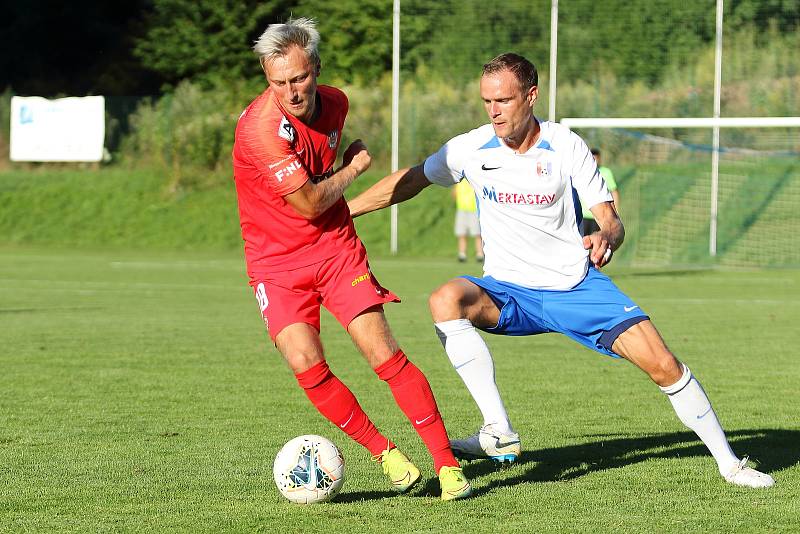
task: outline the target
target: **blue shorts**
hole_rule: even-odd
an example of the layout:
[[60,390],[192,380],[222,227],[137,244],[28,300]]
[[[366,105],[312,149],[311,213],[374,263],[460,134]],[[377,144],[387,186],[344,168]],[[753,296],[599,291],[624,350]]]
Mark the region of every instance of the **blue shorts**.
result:
[[593,267],[589,267],[587,275],[579,284],[568,290],[541,290],[526,288],[515,284],[497,280],[490,276],[479,278],[466,275],[462,277],[481,287],[501,310],[497,326],[481,329],[488,333],[501,335],[520,336],[552,332],[559,332],[596,351],[614,357],[621,357],[610,349],[619,335],[635,324],[650,318],[606,276]]

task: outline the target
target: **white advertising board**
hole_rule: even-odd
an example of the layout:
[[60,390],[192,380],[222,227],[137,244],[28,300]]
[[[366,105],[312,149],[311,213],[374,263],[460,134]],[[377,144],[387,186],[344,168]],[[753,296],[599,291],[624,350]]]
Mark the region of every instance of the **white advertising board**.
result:
[[40,97],[21,97],[13,96],[11,102],[10,147],[10,160],[15,161],[58,162],[93,162],[102,160],[105,131],[105,115],[104,96],[73,97],[51,100]]

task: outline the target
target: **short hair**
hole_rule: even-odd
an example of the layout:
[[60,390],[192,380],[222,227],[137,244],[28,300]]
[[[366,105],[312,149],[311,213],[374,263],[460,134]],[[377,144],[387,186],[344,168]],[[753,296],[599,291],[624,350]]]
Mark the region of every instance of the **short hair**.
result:
[[592,155],[595,156],[599,156],[601,155],[601,151],[597,148],[592,148],[591,151]]
[[538,86],[538,73],[534,64],[524,57],[514,53],[505,53],[496,57],[484,65],[482,75],[496,74],[507,69],[515,75],[523,92],[534,86]]
[[256,42],[253,48],[254,52],[259,55],[259,60],[263,68],[266,61],[285,55],[290,47],[297,46],[304,50],[311,63],[319,66],[320,60],[318,48],[320,36],[314,20],[309,18],[300,18],[294,19],[290,18],[286,23],[269,25]]

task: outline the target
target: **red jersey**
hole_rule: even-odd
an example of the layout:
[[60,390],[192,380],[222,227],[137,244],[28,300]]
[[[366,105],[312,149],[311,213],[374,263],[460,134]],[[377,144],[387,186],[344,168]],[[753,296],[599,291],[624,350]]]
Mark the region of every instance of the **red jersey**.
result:
[[283,271],[301,267],[332,257],[342,250],[353,247],[357,238],[347,204],[343,197],[317,218],[309,220],[297,213],[282,197],[299,189],[309,180],[316,182],[326,179],[333,174],[333,169],[349,104],[346,95],[336,88],[320,85],[317,89],[317,98],[321,106],[319,117],[310,125],[306,125],[284,110],[269,87],[245,109],[238,121],[233,152],[233,165],[248,274],[252,277],[272,271]]

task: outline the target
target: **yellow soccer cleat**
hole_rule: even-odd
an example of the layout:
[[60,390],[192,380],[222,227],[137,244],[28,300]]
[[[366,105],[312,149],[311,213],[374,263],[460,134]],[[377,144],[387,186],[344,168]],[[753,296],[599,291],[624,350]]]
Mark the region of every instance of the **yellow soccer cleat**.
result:
[[384,474],[388,476],[393,490],[402,493],[406,493],[420,480],[421,476],[419,469],[397,448],[394,448],[385,450],[379,455],[374,456],[372,460],[381,462]]
[[445,501],[451,500],[462,499],[470,496],[472,492],[471,486],[460,467],[454,467],[444,466],[439,470],[439,475],[441,490],[441,499]]

